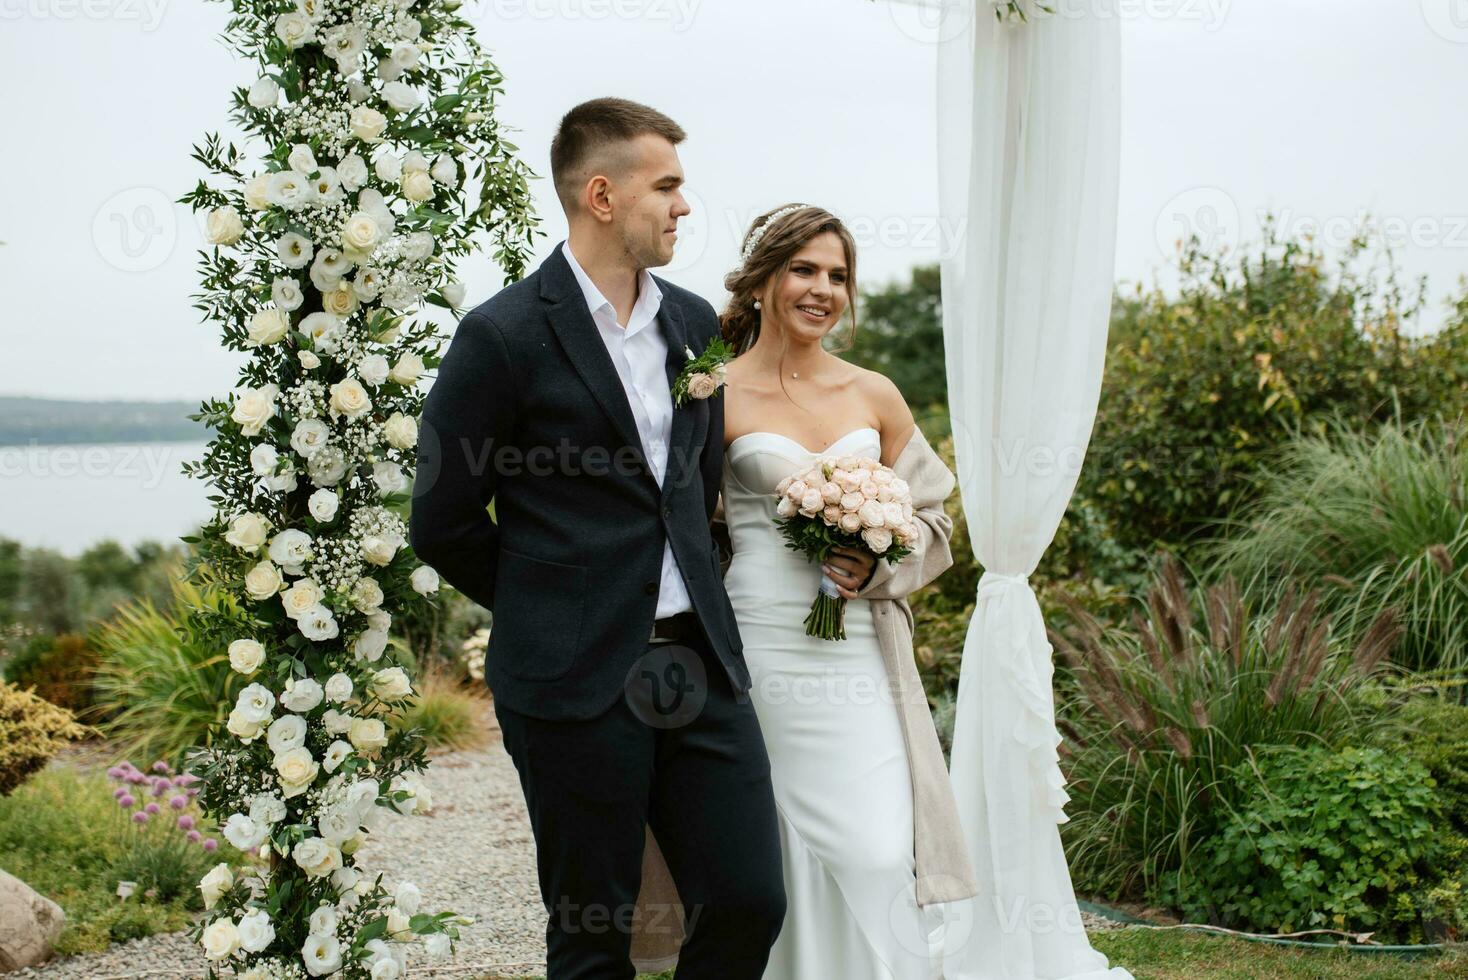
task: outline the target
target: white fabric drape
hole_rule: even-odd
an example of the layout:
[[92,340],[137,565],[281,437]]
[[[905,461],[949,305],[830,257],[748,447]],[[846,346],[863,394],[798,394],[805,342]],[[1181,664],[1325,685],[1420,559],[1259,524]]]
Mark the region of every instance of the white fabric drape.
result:
[[1058,829],[1068,797],[1058,763],[1050,644],[1029,578],[1057,530],[1074,489],[1098,403],[1113,284],[1119,161],[1119,29],[1114,0],[1058,0],[1059,13],[1016,24],[996,22],[989,0],[944,0],[938,62],[940,206],[947,227],[964,227],[956,253],[943,257],[942,293],[948,388],[963,506],[982,575],[962,660],[951,771],[965,833],[983,892],[954,911],[969,922],[959,949],[949,948],[946,975],[965,980],[1118,980],[1132,976],[1091,947],[1082,927]]

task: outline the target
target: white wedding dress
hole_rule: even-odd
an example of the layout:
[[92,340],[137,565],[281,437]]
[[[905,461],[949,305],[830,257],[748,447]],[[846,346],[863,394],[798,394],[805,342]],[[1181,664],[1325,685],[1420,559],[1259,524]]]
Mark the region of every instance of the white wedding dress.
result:
[[846,603],[844,641],[828,641],[805,635],[804,621],[820,584],[820,566],[788,547],[774,523],[776,484],[822,455],[881,456],[879,431],[864,427],[848,433],[817,455],[782,434],[756,431],[736,438],[727,449],[721,490],[734,555],[725,579],[753,682],[752,697],[769,753],[781,838],[788,910],[763,980],[927,980],[941,975],[943,928],[940,906],[922,910],[915,905],[912,794],[905,746],[877,640],[869,602],[858,599]]

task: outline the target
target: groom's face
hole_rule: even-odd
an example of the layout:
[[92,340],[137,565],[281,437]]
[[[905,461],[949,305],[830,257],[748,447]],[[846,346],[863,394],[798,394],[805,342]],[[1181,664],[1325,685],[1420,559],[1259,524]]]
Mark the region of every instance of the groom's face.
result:
[[626,249],[641,269],[665,266],[672,260],[679,218],[692,212],[681,191],[684,175],[676,149],[667,139],[654,135],[643,135],[628,143],[627,167],[612,193],[614,220]]

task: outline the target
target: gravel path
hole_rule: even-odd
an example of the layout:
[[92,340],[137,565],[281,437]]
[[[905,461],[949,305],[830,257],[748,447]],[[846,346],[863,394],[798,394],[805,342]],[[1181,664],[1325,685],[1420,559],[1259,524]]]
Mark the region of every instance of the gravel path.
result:
[[[416,978],[470,978],[540,976],[545,972],[544,919],[535,872],[533,842],[515,768],[501,745],[492,711],[487,711],[494,741],[484,750],[435,755],[425,777],[433,796],[433,811],[424,817],[391,816],[363,848],[360,867],[385,871],[389,887],[398,880],[410,880],[422,890],[424,912],[448,909],[475,917],[475,925],[462,930],[455,958],[436,968],[420,956],[410,961],[410,975]],[[8,975],[17,978],[53,980],[133,980],[140,977],[202,978],[201,951],[181,934],[173,932],[115,945],[103,952],[66,958]],[[1082,912],[1087,931],[1123,928],[1122,924]]]
[[[533,842],[515,768],[500,744],[492,712],[488,712],[494,740],[486,750],[435,755],[425,777],[433,798],[433,810],[427,816],[405,817],[392,815],[362,849],[360,867],[385,871],[389,887],[398,880],[410,880],[422,890],[424,912],[448,909],[475,917],[475,925],[462,929],[455,957],[436,969],[420,955],[410,961],[411,976],[429,978],[515,977],[545,974],[544,918],[535,871]],[[115,945],[103,952],[60,959],[6,976],[50,980],[118,980],[149,977],[202,978],[200,949],[176,932]]]

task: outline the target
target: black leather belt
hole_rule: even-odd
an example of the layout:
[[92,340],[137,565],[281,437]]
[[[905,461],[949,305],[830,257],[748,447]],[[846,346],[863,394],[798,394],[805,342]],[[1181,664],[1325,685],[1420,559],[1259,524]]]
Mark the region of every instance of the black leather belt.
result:
[[654,621],[649,642],[669,642],[700,643],[703,638],[703,631],[696,614],[690,610]]

